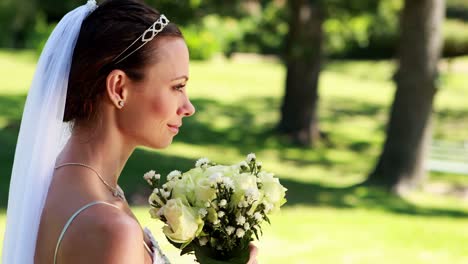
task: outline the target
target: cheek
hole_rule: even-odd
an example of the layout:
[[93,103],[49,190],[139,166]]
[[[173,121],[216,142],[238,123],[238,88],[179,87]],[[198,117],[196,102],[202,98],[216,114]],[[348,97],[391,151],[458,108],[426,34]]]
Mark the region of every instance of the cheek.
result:
[[152,99],[149,103],[149,111],[148,116],[153,119],[153,122],[160,123],[160,122],[165,123],[169,122],[170,120],[173,116],[175,111],[173,108],[174,108],[174,104],[169,100],[170,98],[165,97],[161,95]]

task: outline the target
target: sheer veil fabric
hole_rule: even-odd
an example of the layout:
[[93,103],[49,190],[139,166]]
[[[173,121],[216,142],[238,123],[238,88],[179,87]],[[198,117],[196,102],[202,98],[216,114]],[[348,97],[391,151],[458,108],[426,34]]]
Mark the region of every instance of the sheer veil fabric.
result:
[[97,7],[95,0],[90,0],[85,4],[67,13],[58,24],[50,36],[39,59],[34,77],[26,101],[17,142],[10,184],[7,212],[7,217],[2,256],[2,263],[8,264],[12,263],[19,264],[33,263],[37,236],[42,211],[52,177],[57,156],[70,136],[68,125],[62,122],[64,112],[70,68],[74,49],[83,20]]

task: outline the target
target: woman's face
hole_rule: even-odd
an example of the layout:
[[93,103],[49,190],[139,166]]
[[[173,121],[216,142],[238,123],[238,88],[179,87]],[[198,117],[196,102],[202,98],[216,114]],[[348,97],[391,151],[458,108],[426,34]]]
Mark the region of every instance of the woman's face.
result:
[[187,46],[182,38],[170,37],[158,39],[157,54],[158,58],[157,63],[150,66],[145,70],[145,76],[143,80],[138,82],[134,82],[130,81],[130,86],[128,90],[128,100],[125,100],[125,106],[120,110],[119,119],[119,127],[130,140],[137,144],[153,148],[165,148],[172,142],[173,138],[178,132],[182,125],[182,118],[193,115],[195,111],[194,107],[189,100],[186,90],[186,86],[189,75],[189,55]]

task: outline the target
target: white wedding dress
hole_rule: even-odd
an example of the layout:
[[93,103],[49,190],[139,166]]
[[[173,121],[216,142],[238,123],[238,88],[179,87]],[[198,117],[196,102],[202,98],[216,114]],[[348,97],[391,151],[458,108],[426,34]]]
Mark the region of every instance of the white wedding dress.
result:
[[[145,248],[152,257],[152,264],[168,264],[170,263],[168,259],[162,251],[154,237],[149,229],[145,227],[144,230],[145,235],[147,236],[151,243],[149,246],[145,241],[142,241]],[[68,228],[75,218],[82,212],[88,208],[94,205],[99,204],[103,204],[111,206],[116,208],[120,210],[117,206],[113,205],[113,204],[102,201],[96,201],[87,204],[82,207],[73,214],[69,219],[65,225],[60,235],[55,249],[54,258],[54,264],[58,263],[57,262],[57,255],[60,245],[65,234]]]

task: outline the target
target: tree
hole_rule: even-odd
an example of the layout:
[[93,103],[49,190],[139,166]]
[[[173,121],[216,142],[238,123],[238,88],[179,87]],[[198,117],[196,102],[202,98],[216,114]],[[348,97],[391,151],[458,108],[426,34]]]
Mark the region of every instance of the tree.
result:
[[431,125],[431,114],[435,95],[437,90],[436,81],[438,74],[437,65],[440,55],[442,42],[441,29],[445,11],[445,0],[406,0],[402,13],[400,24],[401,33],[399,47],[399,67],[394,77],[397,87],[391,110],[390,119],[387,129],[387,135],[382,152],[375,168],[367,180],[368,184],[384,186],[398,192],[407,190],[418,186],[426,177],[424,162],[427,146],[432,134]]
[[302,145],[310,145],[317,141],[319,137],[319,130],[317,114],[318,92],[318,87],[321,64],[323,30],[322,32],[323,16],[320,1],[298,0],[288,1],[290,11],[289,26],[289,33],[286,40],[286,49],[285,60],[287,68],[286,85],[285,93],[281,109],[281,119],[278,127],[279,131],[288,135],[296,142]]

